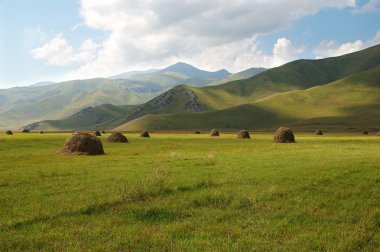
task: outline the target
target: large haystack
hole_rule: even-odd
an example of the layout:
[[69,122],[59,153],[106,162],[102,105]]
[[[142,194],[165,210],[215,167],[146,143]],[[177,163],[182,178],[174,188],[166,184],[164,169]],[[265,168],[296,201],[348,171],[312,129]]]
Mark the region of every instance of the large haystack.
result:
[[101,135],[100,131],[95,131],[94,134],[96,136],[101,136]]
[[77,132],[79,133],[74,133],[65,143],[63,149],[59,152],[63,154],[76,155],[103,155],[104,153],[102,142],[96,137],[91,134],[87,133],[83,133]]
[[10,130],[8,130],[4,133],[7,135],[13,135],[13,132]]
[[289,128],[285,127],[280,127],[276,132],[274,136],[274,142],[277,143],[293,143],[295,142],[295,138],[293,133]]
[[23,129],[22,132],[25,133],[29,133],[31,131],[28,129]]
[[315,134],[318,135],[323,135],[323,131],[319,129],[315,131]]
[[107,140],[108,142],[117,143],[128,143],[128,139],[121,133],[114,133],[108,137]]
[[250,135],[248,131],[246,130],[242,130],[237,133],[237,138],[242,139],[250,139]]
[[361,133],[367,135],[370,133],[366,130]]
[[140,135],[140,137],[149,138],[150,136],[148,132],[147,131],[143,131]]
[[216,136],[220,136],[218,130],[214,129],[210,132],[210,136],[214,136],[212,137]]

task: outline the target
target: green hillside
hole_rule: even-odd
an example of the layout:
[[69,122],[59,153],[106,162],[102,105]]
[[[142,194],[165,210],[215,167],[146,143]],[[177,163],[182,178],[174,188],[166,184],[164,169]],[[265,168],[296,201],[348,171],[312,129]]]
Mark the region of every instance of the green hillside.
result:
[[[371,113],[375,113],[377,107],[376,100],[378,91],[376,76],[380,66],[380,46],[375,46],[362,51],[342,56],[318,60],[299,60],[268,70],[248,79],[235,81],[216,86],[208,86],[199,88],[180,85],[162,94],[137,108],[133,113],[117,117],[110,120],[103,120],[95,126],[107,129],[130,130],[153,129],[207,129],[211,128],[236,129],[244,128],[261,129],[271,129],[283,124],[293,125],[303,129],[314,128],[318,125],[328,125],[332,129],[339,129],[357,127],[378,127],[377,123],[366,120],[368,113],[360,114],[364,110],[368,109]],[[80,123],[74,128],[95,128],[86,123]],[[360,119],[362,123],[349,121],[353,118]],[[36,128],[43,128],[43,123]],[[88,117],[89,121],[97,120]]]
[[315,87],[305,90],[292,91],[279,94],[275,94],[257,101],[221,110],[198,113],[183,113],[159,115],[148,115],[119,126],[116,130],[139,130],[144,129],[167,130],[182,129],[186,130],[218,128],[223,129],[238,129],[271,130],[285,124],[301,130],[313,130],[317,127],[327,130],[351,130],[380,129],[380,66],[345,78],[329,84]]
[[[118,78],[115,76],[107,79],[103,78],[99,78],[86,80],[76,80],[48,85],[38,85],[0,90],[0,129],[16,129],[29,123],[49,119],[49,120],[66,118],[83,109],[104,104],[123,105],[127,104],[131,105],[144,103],[167,90],[181,84],[187,84],[197,86],[204,86],[211,82],[230,75],[227,71],[223,70],[215,72],[204,71],[187,64],[182,63],[178,63],[162,70],[132,73],[128,75],[128,79]],[[85,122],[84,126],[89,125]]]

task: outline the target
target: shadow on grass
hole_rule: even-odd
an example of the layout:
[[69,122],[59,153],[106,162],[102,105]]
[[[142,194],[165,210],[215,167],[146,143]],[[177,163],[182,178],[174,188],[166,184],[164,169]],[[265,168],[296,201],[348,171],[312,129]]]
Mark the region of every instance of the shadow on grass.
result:
[[[120,198],[112,202],[106,202],[98,204],[94,204],[77,210],[61,212],[55,215],[40,216],[25,220],[15,222],[1,226],[0,225],[0,230],[17,229],[40,222],[50,221],[61,217],[65,217],[81,215],[88,215],[97,214],[125,204],[132,204],[150,200],[160,197],[166,197],[178,193],[201,190],[213,187],[221,186],[224,182],[218,182],[210,178],[202,180],[190,185],[175,186],[169,182],[166,170],[158,168],[145,180],[139,182],[133,185],[129,186],[126,185],[120,192]],[[142,219],[166,219],[164,218],[170,219],[174,217],[169,214],[171,213],[165,211],[163,212],[156,209],[147,210],[136,217]]]

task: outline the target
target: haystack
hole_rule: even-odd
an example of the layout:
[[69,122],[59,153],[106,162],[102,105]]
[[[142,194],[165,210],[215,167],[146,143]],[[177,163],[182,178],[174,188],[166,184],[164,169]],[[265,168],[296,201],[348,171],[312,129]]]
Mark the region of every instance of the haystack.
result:
[[242,130],[237,133],[237,138],[242,139],[250,139],[250,135],[248,131],[246,130]]
[[323,135],[323,131],[319,129],[315,131],[315,134],[318,135]]
[[210,136],[220,136],[218,130],[214,129],[210,132]]
[[103,155],[104,153],[102,142],[96,137],[91,134],[87,133],[81,133],[77,132],[79,133],[74,133],[65,143],[63,149],[59,152],[63,154],[76,155]]
[[38,133],[43,134],[44,134],[44,130],[43,132],[42,130]]
[[128,143],[128,139],[121,133],[114,133],[108,137],[107,140],[108,142],[117,143]]
[[366,130],[361,133],[367,135],[370,133]]
[[277,143],[293,143],[295,142],[295,138],[293,133],[289,128],[285,127],[280,127],[276,132],[274,136],[274,142]]
[[201,134],[201,132],[199,131],[195,131],[195,134]]
[[104,134],[106,133],[103,129],[101,133]]
[[96,136],[101,136],[101,135],[100,131],[95,131],[94,134]]
[[150,136],[148,132],[147,131],[143,131],[140,135],[140,137],[142,137],[149,138]]
[[29,133],[31,131],[28,129],[23,129],[22,132],[25,133]]
[[11,130],[7,130],[5,134],[9,135],[13,135],[13,132]]

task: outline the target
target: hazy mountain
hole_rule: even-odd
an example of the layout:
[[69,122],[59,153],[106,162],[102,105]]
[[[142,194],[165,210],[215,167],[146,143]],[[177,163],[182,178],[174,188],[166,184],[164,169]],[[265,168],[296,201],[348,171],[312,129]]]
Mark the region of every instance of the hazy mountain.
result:
[[233,81],[251,78],[252,77],[258,74],[267,70],[268,69],[262,68],[252,68],[236,73],[232,74],[226,77],[216,81],[209,83],[208,86],[211,86],[218,85]]
[[[53,83],[40,83],[27,87],[20,87],[0,90],[0,129],[14,128],[18,128],[28,123],[48,119],[63,119],[89,106],[97,106],[102,104],[125,105],[141,104],[169,89],[178,85],[185,84],[197,86],[204,86],[211,82],[230,74],[224,70],[213,72],[204,71],[183,63],[178,63],[161,70],[152,70],[137,72],[130,72],[108,78],[98,78],[87,80],[75,80],[52,84]],[[131,76],[127,79],[119,78],[124,76]]]
[[30,87],[42,87],[51,85],[56,83],[57,82],[47,81],[43,81],[41,82],[40,82],[30,85]]

